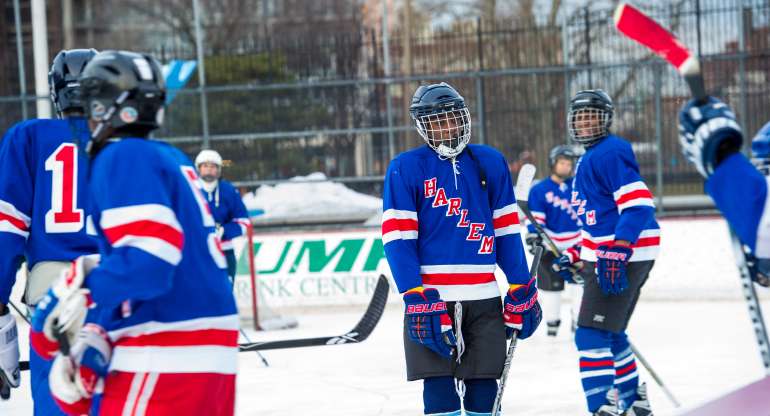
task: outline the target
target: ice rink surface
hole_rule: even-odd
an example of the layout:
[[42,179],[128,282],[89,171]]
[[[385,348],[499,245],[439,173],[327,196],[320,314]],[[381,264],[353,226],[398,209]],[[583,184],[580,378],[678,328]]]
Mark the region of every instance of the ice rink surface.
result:
[[[629,327],[631,339],[684,406],[692,406],[763,377],[762,367],[728,243],[725,225],[721,220],[708,219],[662,221],[662,252]],[[397,301],[387,308],[382,320],[370,338],[361,344],[262,352],[271,364],[266,369],[255,353],[240,353],[237,405],[237,415],[422,415],[420,382],[405,382],[401,333],[401,307]],[[518,343],[503,402],[504,413],[508,415],[586,415],[577,366],[577,355],[568,326],[563,325],[557,338],[546,337],[544,324],[533,337]],[[253,341],[342,334],[352,328],[364,311],[362,307],[331,312],[320,309],[297,315],[301,326],[293,330],[249,334]],[[14,391],[10,402],[0,402],[0,415],[19,416],[33,414],[26,376],[22,388]],[[640,364],[640,378],[648,383],[651,403],[657,416],[674,415],[678,413]],[[764,289],[762,295],[766,321],[770,320],[770,298]],[[22,356],[26,358],[26,325],[21,323]],[[568,320],[568,309],[564,304],[562,318]]]

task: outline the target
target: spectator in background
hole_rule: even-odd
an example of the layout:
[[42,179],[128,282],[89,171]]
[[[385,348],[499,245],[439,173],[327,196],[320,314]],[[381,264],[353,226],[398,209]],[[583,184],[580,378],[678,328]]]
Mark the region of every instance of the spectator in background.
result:
[[237,189],[229,182],[221,178],[223,162],[220,154],[213,150],[205,149],[198,154],[195,160],[195,165],[202,180],[206,198],[217,226],[217,234],[221,242],[221,247],[227,260],[227,272],[231,282],[235,279],[236,259],[232,243],[232,239],[245,234],[251,225],[246,208]]

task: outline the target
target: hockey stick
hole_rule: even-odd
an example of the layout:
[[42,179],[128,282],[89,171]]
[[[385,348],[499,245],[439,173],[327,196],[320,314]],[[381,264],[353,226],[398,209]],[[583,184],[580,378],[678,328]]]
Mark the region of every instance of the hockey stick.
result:
[[[497,416],[501,409],[501,402],[512,360],[517,344],[518,331],[514,330],[512,336],[507,352],[496,396],[492,410],[492,416]],[[536,274],[542,256],[543,250],[542,246],[535,247],[535,251],[532,263],[530,267],[530,278],[534,278]]]
[[674,404],[675,407],[681,407],[680,402],[675,398],[673,394],[665,385],[662,380],[658,375],[653,369],[649,363],[639,351],[634,344],[629,342],[631,350],[636,357],[642,364],[655,381],[661,388],[670,401]]
[[387,279],[384,275],[380,275],[370,302],[363,316],[356,326],[350,331],[341,335],[321,337],[272,341],[258,342],[243,344],[239,345],[239,351],[242,352],[264,350],[319,346],[330,345],[337,345],[351,343],[360,343],[367,339],[374,329],[382,316],[387,300],[390,286]]
[[[699,102],[704,102],[706,98],[705,84],[698,59],[672,34],[642,12],[627,4],[621,3],[616,10],[614,16],[616,28],[623,34],[648,48],[663,58],[677,69],[684,78],[688,85],[694,98]],[[736,234],[730,228],[730,233],[737,265],[742,283],[744,297],[748,305],[750,317],[754,328],[759,350],[766,374],[770,374],[770,350],[766,327],[762,318],[762,313],[748,268],[746,258],[740,242]]]
[[[265,367],[269,367],[269,364],[265,357],[262,355],[260,351],[255,351],[265,366]],[[243,329],[244,328],[240,328],[239,330],[241,334],[247,342],[248,343],[252,343],[251,339],[250,338]]]
[[[519,207],[529,221],[531,222],[540,238],[546,243],[546,247],[557,259],[563,255],[550,237],[545,231],[539,222],[538,223],[529,209],[528,202],[529,191],[536,172],[535,166],[531,164],[525,164],[520,168],[517,178],[515,189],[515,196]],[[581,284],[583,280],[578,272],[578,268],[570,265],[569,269],[573,276],[574,281]]]

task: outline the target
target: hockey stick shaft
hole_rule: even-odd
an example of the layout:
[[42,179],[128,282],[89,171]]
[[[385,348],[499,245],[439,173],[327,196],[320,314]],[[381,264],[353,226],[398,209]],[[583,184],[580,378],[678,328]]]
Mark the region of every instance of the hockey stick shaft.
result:
[[351,343],[359,343],[367,339],[378,323],[384,311],[387,301],[390,286],[386,277],[382,274],[378,280],[373,294],[369,304],[363,316],[356,326],[350,331],[344,334],[332,336],[309,338],[259,342],[239,345],[239,351],[243,352],[263,350],[306,347],[330,345],[337,345]]
[[743,295],[748,307],[749,314],[755,334],[761,358],[766,374],[770,376],[770,346],[766,327],[754,285],[747,265],[744,251],[741,243],[734,231],[730,228],[730,235],[737,267],[738,267],[741,281]]
[[[539,223],[535,219],[528,207],[528,201],[517,201],[518,205],[527,218],[533,225],[537,233],[546,244],[549,251],[557,258],[562,256],[561,252]],[[573,279],[578,283],[582,283],[582,278],[579,273],[578,268],[574,266],[568,268],[573,275]]]
[[667,397],[673,403],[676,408],[681,406],[680,402],[676,399],[671,391],[667,387],[649,363],[639,351],[634,344],[629,343],[632,351],[636,357],[642,364]]
[[[269,367],[269,364],[265,357],[262,355],[260,351],[255,351],[265,366],[265,367]],[[239,329],[241,334],[247,342],[251,344],[252,342],[250,338],[242,328]]]
[[[506,384],[507,378],[517,344],[518,332],[514,330],[512,336],[507,352],[496,396],[492,410],[492,416],[497,416],[500,411],[502,398]],[[535,252],[532,263],[530,267],[530,278],[535,277],[543,252],[543,247],[539,246],[535,248]]]

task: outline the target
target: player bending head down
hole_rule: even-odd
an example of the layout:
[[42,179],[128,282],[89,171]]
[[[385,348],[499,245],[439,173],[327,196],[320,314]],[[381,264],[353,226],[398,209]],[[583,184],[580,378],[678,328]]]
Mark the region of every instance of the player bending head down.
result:
[[[33,319],[32,346],[46,358],[54,358],[49,382],[53,396],[67,414],[115,415],[132,413],[140,409],[143,414],[169,415],[173,414],[231,416],[234,411],[238,326],[235,304],[225,272],[226,264],[215,233],[215,223],[201,193],[201,185],[191,161],[178,150],[165,143],[146,138],[162,124],[165,88],[158,62],[148,55],[122,51],[108,51],[97,54],[85,68],[80,79],[85,110],[92,130],[88,151],[91,156],[88,187],[91,198],[89,211],[99,243],[101,260],[80,256],[39,303]],[[96,393],[103,393],[98,405],[91,402]],[[142,386],[140,395],[129,386]],[[216,401],[210,398],[211,391],[216,392]]]

